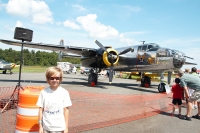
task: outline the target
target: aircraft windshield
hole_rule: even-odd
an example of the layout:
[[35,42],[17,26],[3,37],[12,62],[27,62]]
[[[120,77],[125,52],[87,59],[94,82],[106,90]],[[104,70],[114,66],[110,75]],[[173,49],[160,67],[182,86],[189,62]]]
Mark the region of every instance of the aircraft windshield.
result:
[[160,48],[159,45],[155,44],[150,44],[146,45],[143,45],[138,47],[138,51],[144,52],[145,51],[156,51]]
[[160,49],[159,45],[155,44],[149,44],[148,47],[148,51],[157,51],[158,49],[159,47]]

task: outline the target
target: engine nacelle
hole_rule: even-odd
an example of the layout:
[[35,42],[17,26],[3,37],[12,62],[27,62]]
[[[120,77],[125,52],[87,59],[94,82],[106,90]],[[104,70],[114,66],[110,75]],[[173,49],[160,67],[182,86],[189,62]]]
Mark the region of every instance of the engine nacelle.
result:
[[114,66],[118,63],[119,59],[119,57],[117,51],[111,48],[108,48],[107,51],[104,51],[103,56],[103,61],[105,64],[106,65],[109,67],[110,67],[112,63],[111,62],[113,59],[113,66]]

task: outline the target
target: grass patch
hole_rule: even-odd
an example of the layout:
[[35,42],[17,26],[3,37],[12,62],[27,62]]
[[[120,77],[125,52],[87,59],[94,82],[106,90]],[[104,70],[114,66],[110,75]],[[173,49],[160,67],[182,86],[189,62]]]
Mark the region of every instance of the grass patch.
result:
[[[26,73],[30,73],[34,72],[39,73],[44,73],[48,67],[36,66],[22,66],[22,72]],[[20,68],[21,67],[16,67],[18,68],[15,68],[11,71],[17,73],[18,73]]]

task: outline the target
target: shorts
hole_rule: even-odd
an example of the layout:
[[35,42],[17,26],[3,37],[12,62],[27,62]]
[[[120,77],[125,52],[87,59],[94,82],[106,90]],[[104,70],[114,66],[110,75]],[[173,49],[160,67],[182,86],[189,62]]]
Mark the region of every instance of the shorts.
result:
[[182,100],[177,98],[174,98],[172,101],[172,102],[175,106],[176,104],[181,105],[182,104]]
[[195,90],[189,98],[188,101],[192,102],[195,101],[200,102],[200,90]]
[[43,130],[43,133],[63,133],[63,131],[51,131]]
[[192,94],[195,90],[194,89],[190,89],[188,86],[188,95],[191,96],[192,96]]

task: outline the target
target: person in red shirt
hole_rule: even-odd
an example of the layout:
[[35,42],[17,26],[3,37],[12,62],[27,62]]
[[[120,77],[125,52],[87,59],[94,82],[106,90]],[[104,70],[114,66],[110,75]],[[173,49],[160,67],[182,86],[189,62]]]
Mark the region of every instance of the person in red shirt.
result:
[[173,85],[171,90],[173,94],[173,101],[172,99],[173,109],[171,115],[174,116],[175,108],[177,106],[178,106],[178,110],[179,112],[178,116],[180,119],[181,115],[181,111],[182,97],[182,92],[184,91],[183,87],[181,87],[179,83],[180,83],[180,79],[178,78],[176,78],[175,81],[176,84]]

